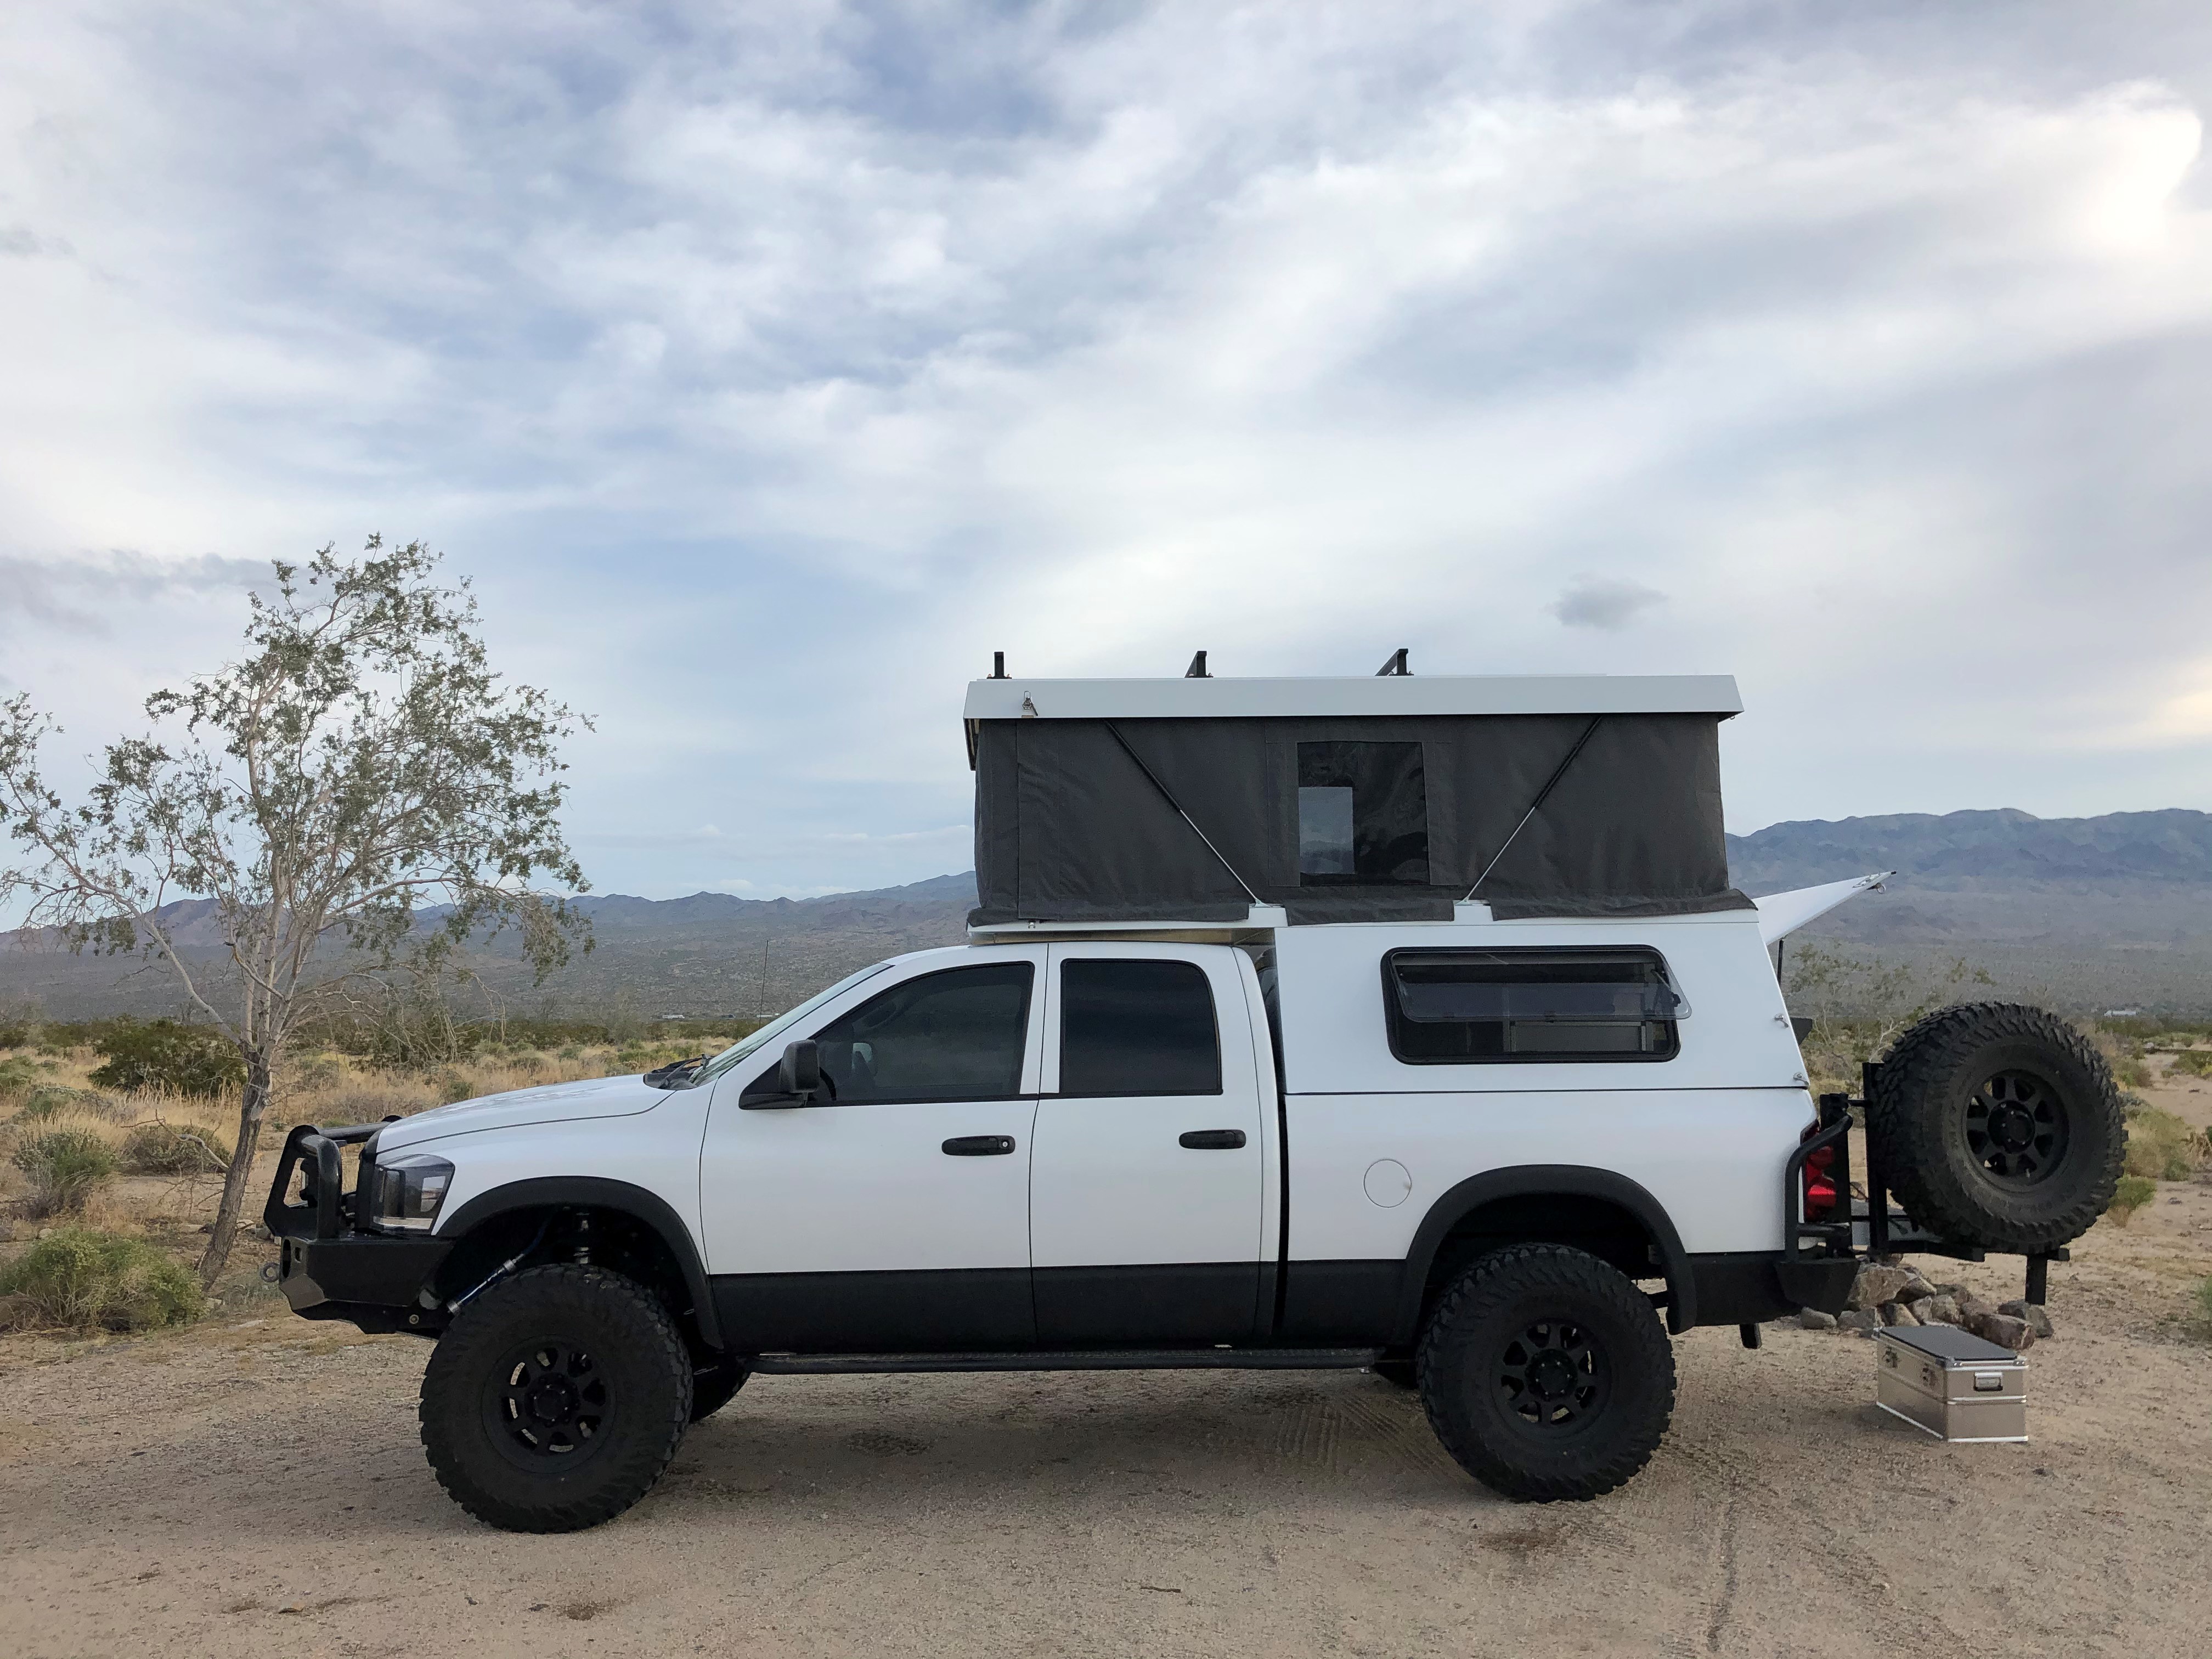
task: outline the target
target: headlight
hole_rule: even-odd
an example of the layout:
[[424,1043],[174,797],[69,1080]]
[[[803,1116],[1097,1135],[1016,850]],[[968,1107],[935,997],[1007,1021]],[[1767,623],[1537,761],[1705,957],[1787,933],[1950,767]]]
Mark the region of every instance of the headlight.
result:
[[446,1160],[428,1154],[400,1152],[374,1164],[375,1177],[368,1220],[382,1229],[427,1232],[431,1229],[451,1183],[454,1166]]

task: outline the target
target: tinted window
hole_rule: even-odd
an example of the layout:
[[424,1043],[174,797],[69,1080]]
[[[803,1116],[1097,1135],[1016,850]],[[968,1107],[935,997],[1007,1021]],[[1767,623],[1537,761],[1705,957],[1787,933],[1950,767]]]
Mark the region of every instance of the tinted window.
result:
[[[1002,1098],[1018,1095],[1033,967],[1027,963],[1006,963],[926,975],[892,987],[817,1032],[822,1069],[834,1087],[836,1103]],[[773,1071],[763,1083],[772,1091],[775,1081]]]
[[1430,880],[1423,746],[1413,742],[1329,742],[1297,744],[1299,861],[1302,884],[1397,883],[1425,884]]
[[1193,963],[1176,961],[1097,960],[1067,962],[1061,967],[1062,1034],[1060,1092],[1067,1096],[1216,1094],[1221,1091],[1220,1053],[1211,988],[1203,969]]
[[1677,1052],[1676,1020],[1685,1012],[1658,953],[1645,950],[1585,951],[1407,951],[1391,952],[1383,962],[1385,1007],[1393,1052],[1403,1061],[1420,1063],[1667,1059]]

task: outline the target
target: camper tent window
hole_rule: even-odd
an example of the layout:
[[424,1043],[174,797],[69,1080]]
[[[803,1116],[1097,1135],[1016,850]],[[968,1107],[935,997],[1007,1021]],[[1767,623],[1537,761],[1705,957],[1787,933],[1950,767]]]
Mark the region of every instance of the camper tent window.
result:
[[1300,882],[1305,885],[1378,883],[1426,884],[1430,880],[1426,795],[1422,744],[1413,742],[1304,741],[1297,744]]
[[1401,1061],[1413,1064],[1520,1063],[1550,1060],[1668,1060],[1678,1052],[1676,1021],[1687,1013],[1659,954],[1648,950],[1574,951],[1532,949],[1512,951],[1395,951],[1383,957],[1385,1006],[1392,1051]]

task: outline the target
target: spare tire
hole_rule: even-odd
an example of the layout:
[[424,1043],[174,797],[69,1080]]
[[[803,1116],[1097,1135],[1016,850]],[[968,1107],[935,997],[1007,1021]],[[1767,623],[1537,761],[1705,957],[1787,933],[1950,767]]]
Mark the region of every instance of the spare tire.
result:
[[1882,1178],[1917,1224],[1958,1244],[2026,1253],[2056,1249],[2087,1232],[2112,1199],[2121,1170],[2127,1138],[2123,1109],[2108,1066],[2090,1042],[2071,1024],[2044,1010],[2016,1004],[1984,1003],[1950,1007],[1923,1018],[1899,1037],[1875,1073],[1868,1104],[1868,1133]]

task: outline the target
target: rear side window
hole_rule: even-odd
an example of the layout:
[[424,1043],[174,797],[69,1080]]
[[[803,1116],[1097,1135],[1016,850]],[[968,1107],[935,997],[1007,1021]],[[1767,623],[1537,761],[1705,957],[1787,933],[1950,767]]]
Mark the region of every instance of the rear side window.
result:
[[1183,961],[1114,959],[1066,962],[1061,968],[1061,1033],[1060,1094],[1070,1097],[1219,1094],[1222,1089],[1220,1050],[1212,994],[1206,973],[1196,964]]
[[[920,975],[889,988],[817,1031],[820,1062],[838,1104],[1006,1098],[1018,1096],[1033,970],[1030,963],[1015,961]],[[773,1070],[746,1092],[750,1095],[773,1093],[777,1082]]]
[[1415,1064],[1668,1060],[1679,1052],[1676,1023],[1687,1011],[1669,980],[1665,961],[1655,950],[1626,948],[1608,950],[1395,951],[1382,963],[1385,1009],[1392,1051],[1400,1060]]

